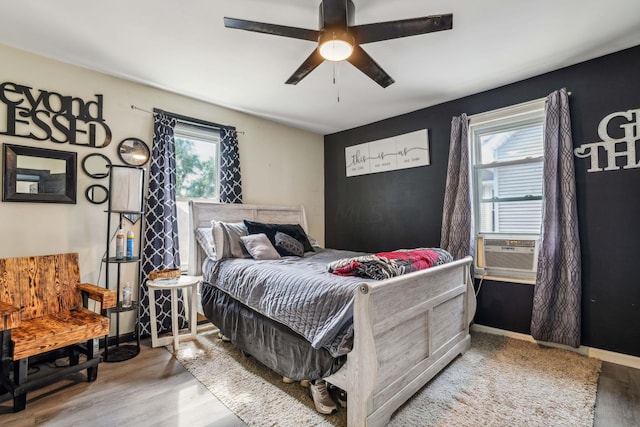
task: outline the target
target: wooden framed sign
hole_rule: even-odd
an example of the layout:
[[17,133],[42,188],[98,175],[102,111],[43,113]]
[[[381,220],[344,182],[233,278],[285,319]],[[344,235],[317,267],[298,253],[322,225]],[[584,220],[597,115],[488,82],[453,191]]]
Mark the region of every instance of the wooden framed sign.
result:
[[375,141],[365,143],[345,148],[346,173],[348,177],[430,165],[428,137],[428,129],[421,130]]

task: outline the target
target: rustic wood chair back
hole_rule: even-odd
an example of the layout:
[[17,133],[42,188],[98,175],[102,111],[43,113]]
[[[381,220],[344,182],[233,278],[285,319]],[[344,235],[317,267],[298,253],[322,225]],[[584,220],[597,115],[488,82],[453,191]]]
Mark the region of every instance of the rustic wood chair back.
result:
[[66,253],[53,255],[0,259],[0,300],[21,308],[21,311],[11,316],[18,316],[23,321],[74,309],[82,306],[82,300],[81,293],[76,290],[77,286],[80,282],[79,266],[77,253]]

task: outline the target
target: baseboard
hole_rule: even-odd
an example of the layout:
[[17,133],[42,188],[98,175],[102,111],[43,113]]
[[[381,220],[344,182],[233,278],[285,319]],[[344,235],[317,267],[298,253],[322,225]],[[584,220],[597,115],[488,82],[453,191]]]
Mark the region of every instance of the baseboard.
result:
[[580,346],[579,348],[575,348],[565,345],[543,341],[536,340],[530,335],[510,331],[477,324],[473,324],[470,329],[474,331],[506,336],[512,338],[536,343],[551,347],[573,351],[586,356],[596,358],[605,361],[634,368],[640,369],[640,357],[633,356],[615,352],[584,346]]

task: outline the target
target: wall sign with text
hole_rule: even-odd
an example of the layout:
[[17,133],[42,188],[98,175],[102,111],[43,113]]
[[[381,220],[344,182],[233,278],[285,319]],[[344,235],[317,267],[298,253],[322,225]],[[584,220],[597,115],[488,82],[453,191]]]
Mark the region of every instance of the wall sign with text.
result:
[[428,137],[428,129],[421,130],[392,137],[348,147],[345,148],[346,171],[346,177],[424,166],[430,164]]
[[95,100],[86,101],[78,97],[40,89],[34,89],[30,87],[10,82],[0,83],[0,135],[5,135],[32,139],[42,141],[49,140],[55,143],[62,144],[66,143],[104,149],[111,142],[112,134],[103,117],[103,95],[95,94]]
[[640,140],[640,108],[623,112],[614,112],[604,117],[600,122],[598,128],[598,135],[602,141],[583,144],[574,149],[574,154],[580,158],[587,158],[591,161],[587,172],[596,172],[640,168],[640,161],[637,154],[637,145]]

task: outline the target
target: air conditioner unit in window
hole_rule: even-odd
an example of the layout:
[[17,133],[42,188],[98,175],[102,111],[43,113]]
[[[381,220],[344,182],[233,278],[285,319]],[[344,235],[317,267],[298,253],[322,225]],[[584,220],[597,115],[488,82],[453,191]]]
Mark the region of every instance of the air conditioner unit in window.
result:
[[534,280],[536,275],[538,255],[538,249],[539,240],[535,238],[516,236],[506,236],[478,236],[476,247],[476,275]]

